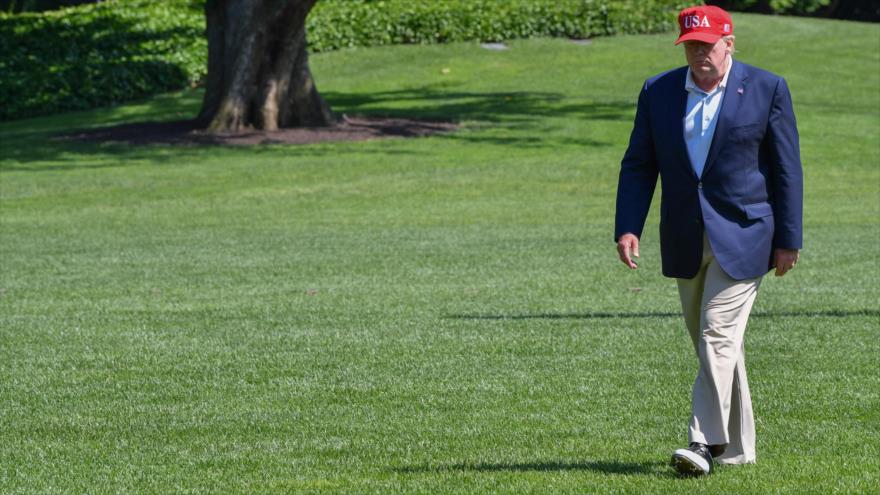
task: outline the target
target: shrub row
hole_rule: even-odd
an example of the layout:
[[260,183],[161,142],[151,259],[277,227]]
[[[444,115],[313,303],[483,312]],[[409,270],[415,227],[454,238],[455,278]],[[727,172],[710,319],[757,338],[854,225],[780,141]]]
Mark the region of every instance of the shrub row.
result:
[[[207,44],[204,34],[203,0],[110,0],[99,3],[37,14],[0,15],[0,121],[113,104],[197,84],[205,77]],[[624,33],[653,33],[674,28],[676,11],[688,2],[676,0],[320,0],[307,21],[311,51],[326,51],[346,47],[409,43],[440,43],[452,41],[494,41],[532,37],[562,37],[583,38]]]
[[518,38],[541,37],[561,37],[582,38],[623,33],[651,33],[671,29],[676,23],[675,12],[688,2],[669,0],[455,0],[434,1],[390,0],[379,1],[360,0],[321,0],[308,22],[309,43],[315,51],[330,50],[346,47],[417,43],[440,43],[454,41],[498,41]]
[[783,14],[806,15],[814,13],[820,8],[828,6],[831,0],[710,0],[707,4],[717,5],[727,10],[740,11],[753,11],[770,14]]
[[200,6],[183,0],[152,1],[148,0],[125,0],[105,2],[37,14],[0,15],[0,116],[0,121],[112,104],[139,98],[160,92],[179,89],[197,81],[205,73],[207,42],[204,36],[204,16]]

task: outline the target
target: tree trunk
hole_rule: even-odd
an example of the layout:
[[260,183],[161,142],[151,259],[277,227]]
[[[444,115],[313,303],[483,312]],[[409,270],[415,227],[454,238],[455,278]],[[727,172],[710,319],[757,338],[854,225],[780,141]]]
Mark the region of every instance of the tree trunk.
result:
[[208,75],[202,110],[198,118],[201,125],[212,132],[232,132],[248,129],[274,130],[281,127],[314,126],[332,126],[336,121],[328,106],[318,92],[309,70],[305,26],[305,19],[317,0],[208,0],[205,7],[208,43]]

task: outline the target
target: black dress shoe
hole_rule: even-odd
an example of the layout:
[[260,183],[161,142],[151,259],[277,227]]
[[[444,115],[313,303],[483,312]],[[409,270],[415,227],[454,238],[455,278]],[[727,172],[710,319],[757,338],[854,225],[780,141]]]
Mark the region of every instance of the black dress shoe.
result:
[[723,455],[726,449],[727,444],[717,444],[715,445],[709,445],[708,448],[710,453],[713,458],[717,458]]
[[672,465],[677,472],[683,476],[699,476],[708,474],[712,471],[713,461],[712,456],[707,445],[700,443],[692,442],[688,448],[684,449],[677,449],[672,456]]

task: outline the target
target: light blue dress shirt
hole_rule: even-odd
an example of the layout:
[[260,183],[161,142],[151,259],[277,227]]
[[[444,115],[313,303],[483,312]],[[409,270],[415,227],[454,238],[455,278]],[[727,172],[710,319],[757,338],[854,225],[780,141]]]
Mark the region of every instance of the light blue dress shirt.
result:
[[722,80],[716,88],[708,93],[700,89],[694,82],[689,67],[685,80],[685,89],[688,93],[686,111],[684,122],[684,136],[691,163],[698,177],[701,177],[713,138],[718,118],[718,110],[720,109],[732,63],[732,58],[728,55],[726,62],[727,68]]

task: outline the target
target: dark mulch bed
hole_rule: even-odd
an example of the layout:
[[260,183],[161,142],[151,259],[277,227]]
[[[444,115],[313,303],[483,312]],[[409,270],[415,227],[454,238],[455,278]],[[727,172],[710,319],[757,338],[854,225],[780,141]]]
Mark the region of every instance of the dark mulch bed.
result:
[[236,133],[209,134],[197,129],[195,120],[188,120],[165,122],[148,122],[128,124],[73,132],[57,136],[61,139],[91,142],[114,142],[136,145],[151,144],[198,145],[212,144],[217,145],[300,144],[306,144],[331,141],[358,141],[372,139],[394,137],[418,137],[457,130],[460,125],[449,122],[427,121],[401,118],[352,117],[344,117],[337,126],[325,128],[292,128],[268,132],[255,130]]

